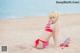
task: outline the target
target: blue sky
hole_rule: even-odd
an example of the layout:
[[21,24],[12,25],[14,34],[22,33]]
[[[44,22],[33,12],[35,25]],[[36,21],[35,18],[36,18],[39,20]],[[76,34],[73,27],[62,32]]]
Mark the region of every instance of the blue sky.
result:
[[5,17],[14,16],[12,17],[17,16],[44,16],[48,14],[49,12],[54,11],[55,11],[55,10],[60,12],[63,13],[79,13],[80,11],[80,4],[56,4],[56,0],[0,0],[0,17]]

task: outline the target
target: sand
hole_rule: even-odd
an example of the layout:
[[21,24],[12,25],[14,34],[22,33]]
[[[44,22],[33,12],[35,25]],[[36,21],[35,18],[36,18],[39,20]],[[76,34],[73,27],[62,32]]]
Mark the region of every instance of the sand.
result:
[[[52,39],[50,40],[50,44],[48,48],[42,49],[36,49],[32,47],[33,45],[34,40],[39,37],[40,37],[43,32],[44,27],[48,19],[48,17],[44,16],[39,16],[25,17],[13,19],[6,19],[0,20],[0,49],[2,45],[3,47],[4,45],[7,46],[7,52],[4,53],[80,53],[80,46],[79,48],[80,44],[80,38],[79,34],[80,36],[80,30],[79,32],[80,28],[80,14],[63,14],[65,15],[61,15],[60,18],[60,22],[61,26],[60,24],[61,31],[60,29],[60,34],[61,35],[57,36],[57,44],[60,45],[58,44],[62,42],[68,37],[70,37],[71,41],[70,42],[70,46],[67,48],[63,49],[63,50],[59,47],[54,48],[53,45]],[[2,52],[1,49],[0,52]]]

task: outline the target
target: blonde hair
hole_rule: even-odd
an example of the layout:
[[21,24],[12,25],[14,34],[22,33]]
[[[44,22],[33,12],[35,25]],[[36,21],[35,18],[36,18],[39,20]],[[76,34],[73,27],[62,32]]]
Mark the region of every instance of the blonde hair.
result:
[[59,13],[56,11],[49,13],[49,17],[53,17],[58,18],[59,17]]
[[49,13],[49,18],[51,19],[55,19],[55,22],[54,23],[60,22],[58,21],[59,19],[59,15],[61,14],[56,11],[53,12]]

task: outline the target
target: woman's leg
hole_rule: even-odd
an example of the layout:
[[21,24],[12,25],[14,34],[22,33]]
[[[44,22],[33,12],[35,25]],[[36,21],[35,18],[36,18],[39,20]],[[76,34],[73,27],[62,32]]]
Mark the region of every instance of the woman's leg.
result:
[[42,37],[39,38],[42,40],[50,41],[48,40],[51,38],[52,34],[52,32],[45,31],[43,35],[42,33]]
[[45,33],[44,31],[42,35],[44,36],[42,36],[38,39],[35,41],[35,47],[41,49],[39,48],[43,49],[41,48],[46,48],[47,47],[49,43],[49,39],[51,38],[52,34],[52,32],[45,31]]
[[54,30],[52,33],[52,35],[54,43],[54,47],[55,47],[57,43],[56,42],[56,35]]

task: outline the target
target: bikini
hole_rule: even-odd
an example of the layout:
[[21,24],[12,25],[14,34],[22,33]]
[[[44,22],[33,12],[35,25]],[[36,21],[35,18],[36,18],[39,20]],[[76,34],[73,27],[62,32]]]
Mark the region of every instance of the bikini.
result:
[[48,24],[46,24],[45,31],[52,32],[53,32],[53,29],[51,29],[52,22],[51,18],[48,22]]
[[[35,41],[35,43],[34,47],[39,49],[46,48],[48,46],[49,42],[47,41],[45,41],[38,39]],[[45,31],[49,32],[53,32],[53,29],[51,29],[52,22],[51,18],[48,22],[48,24],[46,24],[45,29]],[[43,47],[41,48],[36,47],[38,46],[40,41],[41,42],[43,43]]]

